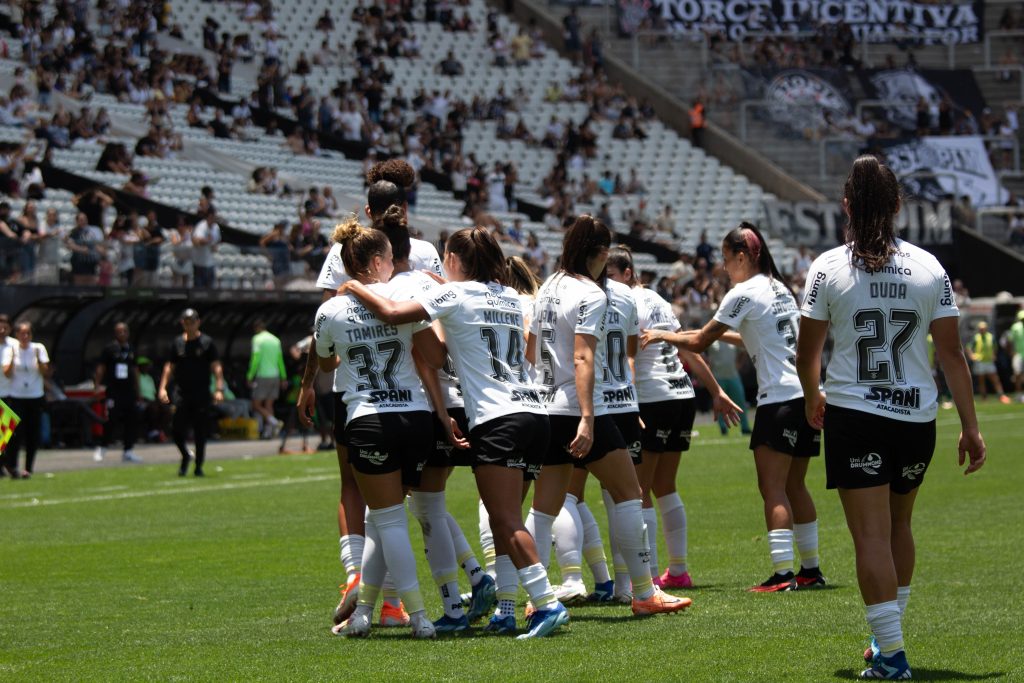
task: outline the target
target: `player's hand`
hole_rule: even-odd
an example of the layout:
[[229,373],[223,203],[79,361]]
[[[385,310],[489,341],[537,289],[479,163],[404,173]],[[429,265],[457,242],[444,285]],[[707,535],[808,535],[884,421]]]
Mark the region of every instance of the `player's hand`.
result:
[[653,343],[657,343],[665,339],[666,334],[664,330],[650,329],[641,330],[640,337],[640,342],[642,350]]
[[307,387],[303,385],[299,387],[299,392],[296,401],[296,406],[300,422],[306,427],[310,427],[313,425],[312,418],[314,413],[315,401],[315,392],[312,386]]
[[966,475],[976,471],[982,467],[986,460],[986,446],[982,437],[977,428],[961,432],[958,444],[958,462],[961,467],[965,464],[965,459],[969,459],[969,463],[964,473]]
[[588,455],[593,445],[593,437],[594,417],[581,417],[578,427],[576,436],[570,444],[567,449],[571,457],[575,459],[581,459]]
[[435,271],[425,269],[420,271],[430,277],[436,282],[441,285],[444,285],[448,283],[448,281],[439,275]]
[[720,417],[724,419],[727,425],[732,426],[736,426],[740,424],[740,416],[744,411],[736,404],[731,399],[725,392],[720,390],[718,394],[713,399],[712,405],[713,409],[713,413],[716,419]]
[[165,404],[169,404],[170,402],[169,396],[166,389],[161,389],[158,395],[158,399],[161,403]]
[[221,404],[224,400],[224,394],[222,390],[215,390],[213,394],[213,400],[215,404]]
[[339,286],[336,292],[337,295],[344,295],[349,293],[352,287],[351,283],[355,280],[348,280]]
[[818,430],[823,429],[823,425],[825,409],[825,394],[817,390],[813,395],[805,398],[805,415],[808,423],[814,428]]
[[459,428],[457,423],[454,418],[449,417],[441,423],[445,425],[448,440],[454,447],[463,450],[470,448],[470,442],[464,436]]

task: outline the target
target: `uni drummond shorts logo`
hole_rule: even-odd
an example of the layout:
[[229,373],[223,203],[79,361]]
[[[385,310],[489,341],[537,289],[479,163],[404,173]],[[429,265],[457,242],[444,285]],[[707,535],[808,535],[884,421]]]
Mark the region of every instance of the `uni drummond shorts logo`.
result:
[[902,477],[914,481],[926,471],[926,465],[923,463],[918,463],[908,467],[904,467],[902,471]]
[[873,452],[859,458],[850,458],[850,469],[860,469],[865,473],[871,475],[877,475],[878,471],[882,464],[882,459],[880,455]]
[[382,453],[379,451],[375,451],[360,449],[359,452],[359,457],[366,460],[375,465],[381,465],[388,459],[388,453]]
[[785,429],[783,431],[783,437],[789,444],[791,448],[795,448],[797,442],[798,436],[797,430]]

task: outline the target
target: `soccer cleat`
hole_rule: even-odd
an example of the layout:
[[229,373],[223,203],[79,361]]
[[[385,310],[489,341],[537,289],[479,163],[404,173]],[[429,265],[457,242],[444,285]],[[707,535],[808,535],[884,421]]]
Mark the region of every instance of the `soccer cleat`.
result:
[[347,619],[354,612],[358,598],[358,592],[361,575],[359,572],[348,576],[346,583],[339,586],[341,593],[341,598],[333,614],[333,620],[335,624],[339,624]]
[[876,639],[872,634],[870,640],[869,647],[865,649],[863,657],[866,663],[873,665],[881,658],[881,652]]
[[488,575],[484,574],[479,582],[473,587],[470,595],[469,608],[466,615],[470,624],[475,622],[488,614],[495,606],[497,602],[495,580]]
[[755,593],[795,591],[798,587],[798,583],[794,575],[791,571],[784,574],[775,573],[763,583],[747,590]]
[[1004,394],[999,396],[999,402],[1005,405],[1008,405],[1012,403],[1012,399],[1008,396]]
[[616,593],[613,597],[613,601],[620,604],[630,605],[633,601],[633,595],[631,591],[625,591],[620,593]]
[[901,650],[895,654],[889,657],[880,655],[877,660],[868,668],[862,671],[860,675],[862,679],[907,680],[912,679],[912,673],[906,658],[905,652]]
[[818,567],[810,568],[801,567],[800,571],[796,575],[796,581],[799,589],[818,587],[822,587],[826,585],[825,578]]
[[660,588],[655,588],[654,594],[649,598],[645,600],[641,600],[636,598],[632,599],[632,611],[635,616],[647,616],[662,613],[670,613],[684,610],[692,604],[692,600],[688,598],[673,596],[663,592]]
[[587,595],[584,584],[574,581],[569,583],[565,583],[556,587],[554,591],[556,599],[564,605],[573,605],[580,604],[586,601]]
[[657,588],[663,588],[662,577],[659,575],[653,575],[652,578],[652,584]]
[[688,589],[693,587],[692,580],[688,572],[684,572],[680,575],[673,575],[667,568],[664,573],[660,576],[660,587],[664,589]]
[[470,623],[466,615],[456,618],[449,617],[448,615],[444,615],[438,620],[433,623],[436,634],[447,633],[453,633],[466,630],[469,628]]
[[341,623],[336,625],[332,628],[332,632],[336,635],[347,637],[365,637],[369,635],[371,627],[371,612],[361,612],[354,613]]
[[383,627],[395,627],[410,625],[410,617],[401,603],[396,607],[385,601],[382,605],[379,620],[379,625]]
[[569,621],[568,611],[560,602],[556,601],[549,608],[536,610],[527,621],[527,632],[516,637],[521,640],[544,637],[548,635],[557,628]]
[[424,611],[417,612],[414,617],[411,617],[402,610],[402,613],[405,615],[406,623],[411,625],[413,639],[432,639],[436,637],[437,631],[434,624],[427,618]]
[[595,588],[593,592],[586,596],[586,601],[590,603],[602,603],[611,602],[615,599],[614,586],[615,588],[614,580],[611,579],[605,582],[595,584]]
[[123,462],[136,463],[141,463],[143,462],[142,458],[135,454],[133,450],[128,450],[123,452],[122,459]]
[[498,634],[508,634],[516,631],[516,621],[513,615],[500,616],[495,613],[483,629],[484,632]]

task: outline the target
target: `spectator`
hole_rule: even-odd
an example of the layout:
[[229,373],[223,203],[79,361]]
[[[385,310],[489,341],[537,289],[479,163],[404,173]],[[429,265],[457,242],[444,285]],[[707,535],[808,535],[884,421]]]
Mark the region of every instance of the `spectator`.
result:
[[[16,344],[7,344],[3,347],[0,365],[6,380],[8,393],[6,399],[12,409],[22,420],[12,436],[3,455],[3,465],[8,475],[15,479],[31,477],[41,432],[41,419],[44,402],[44,381],[50,374],[48,353],[44,345],[32,341],[32,327],[29,322],[24,321],[14,324]],[[23,444],[26,452],[24,469],[18,470],[19,454]]]
[[89,224],[85,213],[80,211],[76,215],[75,227],[69,232],[65,241],[65,245],[71,252],[71,264],[72,282],[76,285],[97,285],[100,264],[103,254],[104,235],[100,228]]
[[168,231],[167,240],[171,247],[172,258],[171,265],[171,287],[190,288],[194,272],[193,259],[192,226],[186,222],[185,216],[179,214],[177,227],[173,230]]
[[137,403],[139,399],[139,370],[136,364],[135,350],[130,342],[129,328],[125,322],[116,322],[113,329],[114,340],[104,348],[94,374],[94,389],[97,393],[105,391],[107,415],[107,422],[104,426],[101,443],[94,452],[94,462],[102,461],[114,435],[115,427],[120,426],[124,448],[122,458],[124,462],[138,463],[142,461],[134,452],[133,447],[136,441],[138,417],[137,412]]
[[147,197],[148,178],[144,173],[137,171],[133,171],[128,179],[123,186],[122,190],[130,194],[142,197]]
[[216,284],[215,253],[221,241],[221,233],[215,210],[211,206],[202,216],[192,233],[192,259],[194,275],[194,286],[198,288],[213,288]]
[[695,250],[696,259],[703,259],[708,266],[714,263],[714,252],[715,248],[708,241],[707,231],[705,230],[700,232],[700,241]]
[[283,389],[287,386],[287,375],[284,363],[282,346],[279,338],[268,331],[265,320],[259,317],[253,324],[254,335],[252,339],[250,362],[246,377],[252,392],[251,396],[253,410],[262,417],[263,427],[260,435],[265,439],[271,438],[281,428],[281,421],[274,415],[274,404]]
[[288,225],[286,221],[281,221],[274,225],[271,230],[260,238],[259,244],[266,250],[271,261],[271,266],[275,287],[282,288],[288,281],[291,275],[289,245],[286,233]]
[[705,106],[702,100],[700,98],[693,100],[689,111],[691,143],[698,148],[702,148],[704,144],[704,136],[706,125],[706,117]]
[[60,248],[67,236],[67,229],[60,225],[58,211],[52,207],[47,210],[45,218],[39,228],[38,237],[38,261],[36,282],[42,284],[59,284],[60,262]]
[[164,241],[163,231],[159,225],[155,211],[151,211],[147,213],[145,225],[139,227],[140,242],[136,252],[137,277],[135,285],[146,287],[154,287],[158,285],[157,276],[159,268],[161,246]]
[[578,15],[576,7],[572,7],[569,13],[562,19],[563,29],[563,35],[565,43],[565,49],[570,58],[573,62],[578,62],[582,48],[580,33],[581,27],[581,22]]
[[448,76],[458,76],[464,74],[464,66],[455,57],[453,51],[449,51],[444,59],[438,64],[438,71],[442,74]]
[[523,257],[535,275],[542,279],[546,276],[547,267],[547,255],[540,243],[535,232],[531,231],[528,236],[525,250]]
[[510,44],[512,57],[514,62],[517,67],[523,67],[529,64],[531,56],[532,40],[524,28],[520,28],[516,36],[512,38]]

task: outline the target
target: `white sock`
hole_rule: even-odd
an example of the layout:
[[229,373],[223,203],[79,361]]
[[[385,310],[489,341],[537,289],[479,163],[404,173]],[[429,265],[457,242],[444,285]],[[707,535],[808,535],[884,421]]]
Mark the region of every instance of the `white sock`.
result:
[[794,561],[793,538],[793,531],[789,529],[777,529],[769,531],[768,537],[770,554],[774,569],[776,573],[784,574],[793,572]]
[[419,589],[415,559],[409,538],[406,513],[404,503],[389,507],[370,511],[368,518],[375,526],[380,539],[386,563],[401,598],[405,603],[406,610],[410,613],[419,611],[424,609],[423,599]]
[[818,551],[818,529],[817,520],[803,524],[794,524],[793,531],[796,546],[799,552],[801,566],[807,568],[816,568],[819,566]]
[[615,591],[617,595],[629,592],[631,584],[628,568],[623,557],[616,538],[615,505],[610,493],[602,488],[602,495],[607,515],[609,540],[612,551],[612,556],[615,575]]
[[531,507],[525,521],[525,527],[534,539],[541,567],[547,567],[550,559],[552,540],[552,528],[555,518],[548,514],[537,511]]
[[383,583],[381,591],[384,603],[396,608],[401,606],[401,600],[393,578],[389,570],[384,576]]
[[500,616],[515,616],[515,604],[519,582],[517,571],[509,555],[500,555],[495,558],[496,586],[496,596],[498,600],[498,607],[496,613]]
[[559,567],[563,584],[574,582],[582,584],[582,543],[583,529],[577,509],[577,497],[567,492],[564,503],[552,526],[552,533],[554,540],[556,561]]
[[899,603],[895,600],[866,606],[866,615],[868,624],[876,640],[883,655],[889,657],[904,649]]
[[652,577],[659,577],[659,566],[657,546],[658,530],[658,519],[656,510],[653,507],[649,508],[642,508],[642,512],[643,520],[646,526],[649,542],[649,571]]
[[610,580],[606,557],[603,543],[598,525],[594,516],[585,502],[577,502],[577,509],[583,528],[583,551],[584,557],[590,567],[596,583],[604,583]]
[[461,618],[464,614],[459,597],[457,578],[458,566],[451,534],[448,523],[448,515],[445,505],[445,492],[434,492],[412,491],[411,496],[413,503],[410,507],[420,524],[423,535],[424,549],[433,578],[440,591],[445,614],[454,618]]
[[463,569],[472,586],[476,586],[482,578],[483,571],[472,550],[464,534],[455,519],[449,512],[447,516],[448,527],[459,566]]
[[687,571],[687,521],[684,503],[677,492],[673,492],[657,499],[663,525],[662,529],[669,557],[668,562],[668,569],[671,575],[679,576]]
[[349,534],[339,538],[340,550],[340,560],[347,574],[352,575],[361,571],[364,548],[364,536],[355,534]]
[[480,543],[484,559],[485,569],[488,574],[495,578],[495,549],[492,532],[489,523],[489,515],[481,499],[478,503],[479,527],[479,531]]
[[911,592],[911,588],[908,584],[907,586],[899,586],[897,589],[897,600],[900,610],[901,618],[905,616],[907,604],[909,600]]
[[651,597],[654,592],[650,568],[649,535],[645,525],[641,501],[637,499],[615,504],[615,533],[630,574],[634,597],[643,600]]
[[360,537],[360,542],[363,548],[360,560],[361,566],[361,576],[357,604],[366,606],[372,610],[383,587],[387,570],[381,543],[376,527],[368,517],[365,524],[365,537]]
[[556,602],[553,591],[544,567],[538,563],[518,570],[519,580],[534,606],[537,610],[551,607]]

